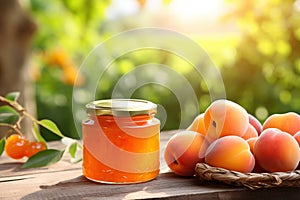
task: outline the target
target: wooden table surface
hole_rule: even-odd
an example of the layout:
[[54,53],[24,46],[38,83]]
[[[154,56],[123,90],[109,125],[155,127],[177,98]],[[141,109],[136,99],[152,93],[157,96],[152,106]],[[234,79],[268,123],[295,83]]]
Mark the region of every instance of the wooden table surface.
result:
[[[68,155],[65,155],[62,160],[52,166],[34,169],[21,169],[22,161],[18,161],[10,159],[5,156],[0,157],[0,199],[89,199],[159,199],[157,198],[166,199],[267,199],[300,199],[300,188],[280,188],[252,190],[242,187],[234,187],[219,183],[215,183],[201,182],[194,177],[188,178],[179,177],[169,171],[163,159],[161,159],[161,174],[154,180],[144,183],[125,185],[112,185],[96,183],[88,180],[82,175],[81,167],[81,163],[74,164],[70,164]],[[161,132],[161,152],[163,152],[166,142],[176,131]],[[51,142],[49,147],[63,148],[62,142]]]

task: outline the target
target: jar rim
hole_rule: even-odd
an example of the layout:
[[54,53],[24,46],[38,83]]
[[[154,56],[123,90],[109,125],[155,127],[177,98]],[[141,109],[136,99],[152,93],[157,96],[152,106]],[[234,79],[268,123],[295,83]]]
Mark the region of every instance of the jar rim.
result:
[[100,115],[104,115],[123,116],[133,116],[146,114],[147,115],[152,115],[156,114],[157,110],[157,105],[149,101],[140,99],[105,99],[101,100],[98,100],[91,102],[86,105],[87,113],[99,116]]

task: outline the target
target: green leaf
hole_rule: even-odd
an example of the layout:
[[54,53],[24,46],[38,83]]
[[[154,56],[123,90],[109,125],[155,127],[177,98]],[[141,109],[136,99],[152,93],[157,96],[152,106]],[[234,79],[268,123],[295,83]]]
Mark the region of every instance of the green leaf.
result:
[[44,139],[40,133],[39,128],[37,123],[33,123],[33,134],[35,138],[38,142],[45,142],[43,143],[47,144],[46,140]]
[[59,161],[62,157],[64,153],[64,150],[62,151],[54,149],[46,149],[48,150],[41,151],[31,157],[27,160],[27,162],[22,165],[22,168],[32,168],[43,167],[51,165]]
[[20,95],[20,92],[10,92],[12,93],[8,93],[5,97],[7,100],[13,101],[17,101]]
[[3,137],[0,141],[0,157],[4,151],[5,143],[5,138]]
[[73,164],[81,162],[83,160],[82,157],[83,156],[78,156],[80,157],[74,158],[71,159],[71,163],[73,163]]
[[53,121],[46,119],[42,119],[44,120],[40,120],[38,123],[45,128],[49,130],[57,135],[61,137],[65,137],[64,136]]
[[72,143],[69,147],[69,152],[72,158],[75,158],[77,147],[77,142]]
[[0,123],[12,124],[16,122],[19,118],[19,114],[14,109],[9,106],[5,105],[6,106],[1,106],[0,109]]

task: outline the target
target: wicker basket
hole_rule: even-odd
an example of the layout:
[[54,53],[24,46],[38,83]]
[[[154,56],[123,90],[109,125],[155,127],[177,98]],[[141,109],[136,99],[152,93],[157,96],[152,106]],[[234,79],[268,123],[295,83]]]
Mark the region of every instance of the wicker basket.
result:
[[235,171],[228,170],[223,168],[212,167],[204,163],[198,163],[195,169],[197,177],[202,181],[217,181],[225,183],[230,185],[241,186],[245,186],[253,190],[261,188],[284,187],[300,187],[300,170],[289,172],[284,172],[262,173],[242,173]]

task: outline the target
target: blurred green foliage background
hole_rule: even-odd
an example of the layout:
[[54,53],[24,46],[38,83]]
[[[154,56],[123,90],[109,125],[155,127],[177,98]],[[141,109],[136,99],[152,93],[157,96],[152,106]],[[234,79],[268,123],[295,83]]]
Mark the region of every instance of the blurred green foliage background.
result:
[[[176,0],[162,1],[140,0],[126,0],[119,6],[122,1],[100,0],[54,0],[50,1],[36,0],[30,0],[23,3],[39,27],[32,46],[33,51],[32,56],[33,63],[31,67],[32,80],[35,84],[35,89],[38,118],[48,118],[55,121],[64,134],[74,138],[79,137],[74,125],[72,110],[72,89],[76,79],[77,71],[84,59],[93,48],[113,35],[134,28],[151,26],[165,28],[177,31],[188,36],[199,44],[207,52],[222,74],[226,91],[226,98],[237,102],[263,122],[269,114],[293,111],[300,113],[300,66],[300,0],[263,0],[241,1],[237,0],[213,1],[216,5],[222,5],[220,10],[209,9],[213,12],[204,14],[197,17],[192,15],[209,10],[205,7],[214,5],[206,1],[197,1],[198,3],[186,8],[195,11],[180,13],[177,9],[172,13]],[[150,63],[160,63],[171,67],[179,73],[186,77],[195,91],[199,102],[199,113],[204,111],[211,102],[210,95],[203,77],[196,73],[192,66],[182,59],[166,52],[156,50],[145,50],[124,55],[113,63],[112,72],[101,81],[97,95],[99,99],[110,98],[114,86],[120,77],[139,65]],[[180,109],[176,97],[166,88],[151,85],[140,88],[134,93],[133,98],[142,98],[150,100],[163,106],[168,116],[162,130],[176,129],[182,119],[187,127],[195,116],[190,116],[185,119],[180,118]],[[43,130],[44,136],[49,140],[59,139]],[[182,8],[193,1],[183,1]],[[155,8],[151,7],[154,2],[161,2]],[[84,83],[84,76],[79,74],[79,79]],[[211,13],[217,14],[216,18],[211,19]],[[124,6],[123,14],[119,9]]]

